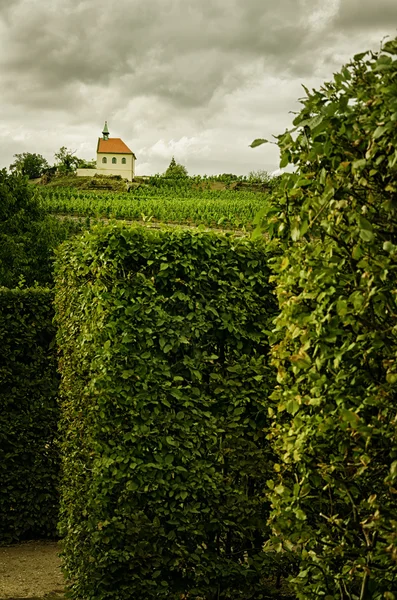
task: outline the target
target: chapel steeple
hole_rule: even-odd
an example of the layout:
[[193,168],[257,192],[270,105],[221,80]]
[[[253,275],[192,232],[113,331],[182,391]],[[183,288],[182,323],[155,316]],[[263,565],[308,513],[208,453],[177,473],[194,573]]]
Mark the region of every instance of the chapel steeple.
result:
[[102,133],[103,135],[103,140],[108,140],[109,138],[109,132],[107,122],[106,120],[105,123]]

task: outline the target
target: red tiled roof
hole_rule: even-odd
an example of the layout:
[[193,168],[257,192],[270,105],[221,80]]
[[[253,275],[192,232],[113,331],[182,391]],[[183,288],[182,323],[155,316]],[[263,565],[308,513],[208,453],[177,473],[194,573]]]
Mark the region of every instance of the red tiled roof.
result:
[[134,154],[123,141],[119,138],[109,138],[107,141],[102,138],[98,138],[97,153],[109,153],[116,154],[120,153],[125,154]]

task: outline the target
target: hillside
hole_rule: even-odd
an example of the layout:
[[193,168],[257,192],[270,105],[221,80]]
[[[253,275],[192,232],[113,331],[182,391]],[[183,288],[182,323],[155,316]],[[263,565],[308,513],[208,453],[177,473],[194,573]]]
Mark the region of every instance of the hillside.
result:
[[[179,186],[181,182],[178,179],[174,180],[156,176],[152,177],[146,176],[137,176],[130,183],[123,180],[118,176],[110,176],[96,175],[93,177],[79,177],[74,174],[68,174],[49,178],[45,176],[30,181],[30,184],[44,186],[47,188],[73,188],[81,190],[99,191],[103,190],[119,192],[124,191],[133,191],[138,188],[148,188],[157,185],[165,183],[169,186]],[[240,191],[247,191],[259,193],[265,193],[270,191],[274,187],[274,183],[253,182],[242,180],[231,180],[221,181],[216,178],[212,179],[207,178],[193,177],[183,182],[185,186],[190,186],[194,189],[200,190],[219,191],[229,190]]]

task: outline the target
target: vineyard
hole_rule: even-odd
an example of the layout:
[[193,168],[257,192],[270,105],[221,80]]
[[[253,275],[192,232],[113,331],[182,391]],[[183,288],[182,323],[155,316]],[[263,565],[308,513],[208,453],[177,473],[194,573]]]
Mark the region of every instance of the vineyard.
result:
[[256,215],[265,204],[269,196],[265,193],[256,193],[248,191],[235,191],[231,190],[215,191],[204,189],[196,189],[191,186],[170,187],[166,186],[146,186],[137,189],[132,193],[97,192],[81,191],[71,188],[45,188],[41,191],[42,205],[49,213],[86,217],[98,217],[145,221],[151,220],[166,223],[175,223],[216,227],[227,229],[252,229],[252,224]]

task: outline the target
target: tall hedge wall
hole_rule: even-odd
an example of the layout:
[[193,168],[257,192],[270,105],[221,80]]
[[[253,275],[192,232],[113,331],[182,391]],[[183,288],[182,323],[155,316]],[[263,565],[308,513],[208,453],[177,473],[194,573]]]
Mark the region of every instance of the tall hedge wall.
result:
[[266,524],[268,509],[262,498],[273,464],[266,438],[267,414],[266,399],[272,388],[272,373],[267,364],[269,322],[276,308],[268,281],[267,255],[261,244],[213,234],[178,230],[156,232],[137,227],[128,229],[115,226],[103,227],[63,246],[58,256],[56,304],[60,353],[64,475],[61,494],[61,528],[64,535],[64,559],[73,598],[95,599],[186,598],[252,598],[267,598],[263,578],[272,573],[261,549],[268,532]]
[[11,290],[0,288],[0,543],[7,543],[21,539],[55,535],[58,512],[58,494],[57,489],[59,465],[58,452],[55,442],[58,416],[56,397],[58,382],[55,349],[55,329],[53,323],[53,293],[45,289]]

